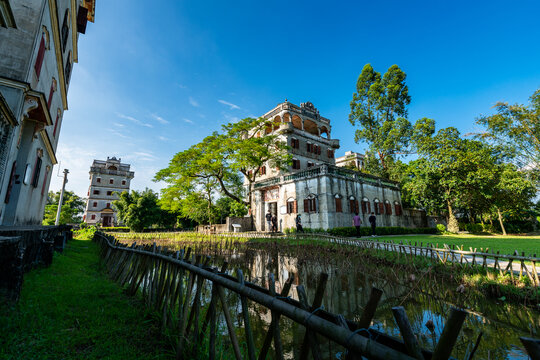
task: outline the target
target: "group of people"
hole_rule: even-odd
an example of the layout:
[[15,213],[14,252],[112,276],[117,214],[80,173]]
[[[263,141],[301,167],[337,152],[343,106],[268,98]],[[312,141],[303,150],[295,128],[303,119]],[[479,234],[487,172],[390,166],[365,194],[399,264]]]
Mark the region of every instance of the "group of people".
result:
[[[272,232],[278,232],[277,222],[277,218],[276,214],[272,214],[272,213],[269,209],[265,217],[266,217],[267,225],[267,229]],[[360,228],[362,223],[361,217],[357,211],[353,217],[353,225],[356,229],[356,233],[357,237],[361,236]],[[373,211],[368,219],[370,223],[372,231],[372,237],[376,237],[376,217]],[[302,215],[298,214],[295,220],[297,232],[304,232],[301,221],[301,216]]]
[[[358,212],[356,212],[353,218],[353,225],[356,229],[356,233],[357,237],[360,237],[361,235],[360,231],[360,227],[362,223],[361,217],[360,217]],[[368,219],[370,223],[372,231],[372,235],[370,236],[375,237],[376,235],[376,217],[373,211]]]
[[276,214],[272,214],[270,210],[268,210],[267,215],[266,213],[267,229],[271,232],[276,232],[278,231],[277,222],[277,218]]

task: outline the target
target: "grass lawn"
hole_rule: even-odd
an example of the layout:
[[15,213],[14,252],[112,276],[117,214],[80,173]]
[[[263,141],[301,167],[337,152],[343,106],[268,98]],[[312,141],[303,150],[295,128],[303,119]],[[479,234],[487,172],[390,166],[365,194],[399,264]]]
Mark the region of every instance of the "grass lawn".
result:
[[52,266],[48,268],[36,269],[26,274],[20,301],[13,307],[0,306],[0,359],[172,359],[171,349],[159,334],[159,330],[153,314],[149,312],[141,301],[124,295],[118,285],[108,279],[100,267],[96,244],[88,240],[74,240],[68,244],[64,254],[56,254]]
[[489,250],[498,251],[502,254],[513,254],[514,250],[518,250],[519,253],[524,252],[528,256],[534,254],[540,255],[540,236],[511,236],[467,235],[434,235],[386,236],[377,238],[384,240],[390,240],[394,242],[398,242],[403,241],[408,243],[409,241],[418,243],[423,242],[425,246],[426,243],[439,244],[439,247],[443,247],[443,244],[460,246],[464,244],[464,250],[469,250],[469,246],[480,251],[480,248],[489,248]]

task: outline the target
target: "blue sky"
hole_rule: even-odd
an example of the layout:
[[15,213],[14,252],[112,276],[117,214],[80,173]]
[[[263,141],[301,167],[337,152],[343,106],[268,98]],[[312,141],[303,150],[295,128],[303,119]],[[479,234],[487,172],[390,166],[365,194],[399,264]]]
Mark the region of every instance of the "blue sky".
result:
[[[158,188],[162,186],[151,181],[156,171],[166,166],[174,154],[187,148],[227,122],[250,116],[260,116],[285,99],[297,104],[310,100],[332,124],[332,137],[340,139],[339,157],[349,150],[363,152],[366,145],[353,143],[354,129],[348,121],[349,106],[358,76],[365,64],[370,63],[382,74],[395,63],[405,71],[412,101],[408,111],[411,122],[422,117],[435,118],[438,127],[454,126],[464,133],[479,131],[474,122],[478,115],[492,113],[492,106],[498,101],[525,103],[533,92],[540,87],[540,2],[535,0],[505,1],[333,1],[225,1],[133,0],[97,0],[96,20],[79,39],[79,63],[74,66],[68,97],[69,111],[65,112],[57,153],[61,169],[70,168],[70,180],[66,188],[84,197],[88,187],[88,171],[92,161],[114,155],[131,164],[135,174],[131,189]],[[57,191],[61,186],[61,178],[54,177],[50,188]]]

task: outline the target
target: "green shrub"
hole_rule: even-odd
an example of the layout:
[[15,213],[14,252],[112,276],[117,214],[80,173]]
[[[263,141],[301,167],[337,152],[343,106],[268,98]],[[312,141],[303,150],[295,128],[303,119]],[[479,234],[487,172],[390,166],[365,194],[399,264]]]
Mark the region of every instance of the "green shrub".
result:
[[129,232],[130,230],[130,228],[128,227],[102,227],[101,230],[105,232]]
[[446,232],[446,226],[442,224],[438,224],[437,223],[436,228],[438,232],[438,233],[443,234]]
[[483,228],[482,224],[474,224],[468,223],[467,225],[466,223],[464,229],[470,233],[476,234],[479,233],[483,232]]
[[[436,228],[415,228],[393,227],[376,227],[376,235],[393,235],[416,234],[436,234],[439,230]],[[338,228],[329,229],[328,233],[335,236],[353,237],[356,236],[356,227],[340,227]],[[367,236],[371,235],[371,227],[360,227],[360,236]]]

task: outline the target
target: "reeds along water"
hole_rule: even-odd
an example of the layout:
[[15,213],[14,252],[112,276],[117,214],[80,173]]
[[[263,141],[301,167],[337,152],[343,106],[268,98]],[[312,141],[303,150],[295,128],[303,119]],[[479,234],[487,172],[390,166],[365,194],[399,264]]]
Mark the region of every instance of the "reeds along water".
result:
[[[404,306],[413,330],[421,345],[428,349],[433,349],[438,341],[452,305],[465,307],[471,310],[452,354],[457,358],[464,358],[470,353],[479,334],[483,333],[481,344],[476,353],[476,358],[505,359],[527,358],[519,341],[518,336],[535,336],[540,326],[539,313],[530,309],[487,301],[482,295],[469,289],[462,292],[457,290],[456,286],[443,282],[429,270],[398,266],[392,267],[369,261],[361,256],[352,256],[350,252],[338,248],[331,251],[321,247],[291,247],[277,243],[261,244],[254,247],[243,242],[221,237],[208,237],[203,241],[163,239],[159,244],[175,249],[191,246],[195,249],[194,253],[212,254],[217,266],[226,261],[230,262],[230,268],[241,268],[247,280],[268,287],[268,274],[276,274],[275,291],[281,291],[290,275],[294,275],[295,279],[291,293],[292,298],[298,300],[296,288],[300,283],[304,285],[309,299],[314,299],[318,275],[322,272],[329,274],[326,290],[322,302],[324,308],[334,313],[339,313],[350,319],[359,320],[370,295],[371,288],[376,287],[384,291],[375,316],[373,328],[398,337],[400,333],[392,314],[392,307],[399,305]],[[283,317],[280,321],[281,336],[284,353],[296,358],[301,347],[303,327]],[[271,311],[250,301],[249,311],[251,315],[254,338],[257,345],[263,341],[271,319]],[[320,340],[322,354],[327,358],[334,358],[345,350],[333,342]],[[226,292],[226,301],[233,314],[241,314],[241,304],[237,296]],[[200,289],[201,309],[208,306],[212,293],[209,285],[202,285]],[[225,318],[218,321],[226,334]],[[189,280],[184,280],[183,288],[189,287]],[[242,319],[236,315],[236,323],[242,323]],[[152,276],[145,280],[152,285]],[[200,287],[194,284],[194,293]]]

